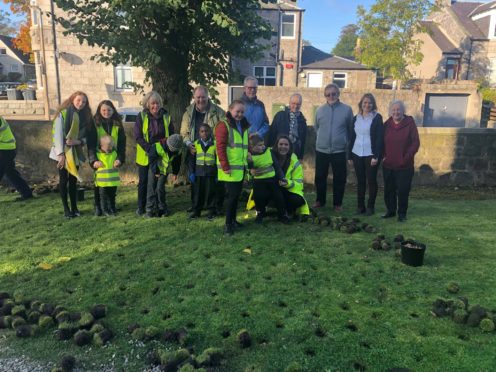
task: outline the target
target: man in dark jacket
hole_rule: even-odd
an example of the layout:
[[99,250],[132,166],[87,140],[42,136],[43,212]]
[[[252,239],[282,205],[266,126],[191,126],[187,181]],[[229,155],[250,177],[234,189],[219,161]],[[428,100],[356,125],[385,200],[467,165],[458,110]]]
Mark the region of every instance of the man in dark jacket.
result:
[[274,118],[269,130],[268,146],[273,147],[279,135],[287,135],[292,143],[294,152],[297,156],[299,160],[303,160],[305,143],[306,139],[307,127],[306,119],[300,110],[302,103],[302,95],[295,93],[290,97],[289,106],[283,111],[277,113]]

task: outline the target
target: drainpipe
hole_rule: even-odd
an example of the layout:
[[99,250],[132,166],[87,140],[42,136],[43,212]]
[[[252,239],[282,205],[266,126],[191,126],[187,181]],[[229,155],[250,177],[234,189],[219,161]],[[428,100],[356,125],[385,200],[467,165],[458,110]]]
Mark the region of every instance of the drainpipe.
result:
[[280,62],[279,58],[280,54],[280,47],[281,27],[282,13],[279,2],[277,5],[278,7],[278,26],[277,35],[276,56],[276,65],[279,66],[279,86],[283,86],[283,72],[284,74],[283,66]]
[[54,5],[53,0],[50,0],[50,4],[52,17],[52,31],[53,35],[54,53],[55,70],[56,74],[57,97],[58,105],[62,104],[61,103],[61,97],[60,80],[59,67],[58,60],[59,54],[57,46],[56,30],[55,23],[55,16]]
[[467,67],[466,80],[469,80],[469,76],[471,65],[472,50],[473,46],[473,40],[471,37],[470,42],[471,42],[469,52],[468,65]]
[[303,11],[300,11],[299,14],[298,36],[298,44],[297,46],[298,50],[297,54],[296,73],[295,86],[298,87],[299,75],[300,63],[300,59],[302,51],[302,44],[301,46],[302,41],[302,37],[301,33],[302,29]]

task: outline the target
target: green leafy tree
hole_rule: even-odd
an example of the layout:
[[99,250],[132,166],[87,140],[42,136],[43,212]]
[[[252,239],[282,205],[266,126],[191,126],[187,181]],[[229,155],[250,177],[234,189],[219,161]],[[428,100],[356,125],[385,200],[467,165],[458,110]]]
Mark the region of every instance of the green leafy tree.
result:
[[334,55],[345,57],[351,57],[355,55],[355,49],[358,37],[358,31],[359,29],[357,25],[353,24],[348,24],[342,28],[338,42],[331,52]]
[[[105,0],[101,1],[87,0],[55,0],[56,5],[68,13],[67,17],[60,17],[56,20],[66,29],[66,33],[75,35],[81,43],[85,42],[103,49],[93,57],[99,62],[116,65],[130,62],[134,66],[142,67],[146,72],[146,79],[165,99],[173,119],[177,126],[181,115],[191,98],[191,82],[213,86],[220,81],[228,81],[231,57],[256,59],[265,48],[267,44],[257,42],[260,38],[269,39],[272,31],[270,25],[261,18],[257,11],[261,6],[258,0]],[[275,0],[263,0],[263,2],[275,2]]]
[[434,9],[434,5],[428,0],[377,0],[368,12],[364,7],[359,6],[357,11],[359,22],[360,47],[357,51],[357,56],[361,63],[381,69],[385,75],[389,75],[398,80],[403,81],[407,80],[410,75],[407,66],[411,64],[418,65],[424,57],[420,51],[421,42],[413,37],[418,33],[426,31],[419,22]]

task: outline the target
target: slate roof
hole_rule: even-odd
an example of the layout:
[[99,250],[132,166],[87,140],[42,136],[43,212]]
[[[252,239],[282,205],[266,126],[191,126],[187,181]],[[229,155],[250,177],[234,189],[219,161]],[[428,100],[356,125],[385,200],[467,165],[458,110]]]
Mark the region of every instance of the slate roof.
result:
[[450,41],[440,29],[436,23],[432,21],[422,21],[421,23],[428,31],[430,36],[436,45],[440,48],[443,53],[454,54],[462,54],[462,51],[456,48],[454,44]]
[[13,42],[13,38],[8,36],[2,35],[0,35],[0,40],[4,42],[4,43],[21,61],[25,64],[29,64],[29,55],[25,54],[20,50],[14,47]]
[[301,68],[306,69],[318,69],[341,70],[369,70],[370,68],[366,66],[348,59],[341,57],[332,55],[324,52],[312,46],[303,46],[302,55],[302,63]]
[[472,38],[479,39],[487,39],[487,34],[478,27],[477,23],[473,21],[470,17],[472,12],[478,7],[482,5],[489,5],[481,3],[459,2],[455,2],[450,7],[457,17],[462,25],[467,31]]
[[278,4],[276,3],[264,3],[260,1],[260,2],[262,9],[267,10],[289,10],[287,11],[294,10],[304,10],[296,5],[297,1],[298,0],[285,0],[285,1]]
[[491,1],[487,3],[476,3],[479,5],[473,9],[469,15],[472,16],[483,13],[486,11],[496,8],[496,1]]

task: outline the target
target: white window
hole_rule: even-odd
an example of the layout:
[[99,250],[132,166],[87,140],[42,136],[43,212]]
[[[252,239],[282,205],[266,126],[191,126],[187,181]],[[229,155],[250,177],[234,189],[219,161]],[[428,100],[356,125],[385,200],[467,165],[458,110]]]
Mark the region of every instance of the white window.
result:
[[254,69],[254,75],[258,80],[259,85],[264,86],[275,86],[276,84],[276,69],[275,67],[265,66],[255,66]]
[[11,72],[19,72],[19,66],[20,65],[15,64],[11,65]]
[[0,48],[0,55],[6,55],[6,49],[4,48]]
[[39,14],[37,9],[35,8],[31,8],[31,15],[32,25],[35,26],[39,24],[38,17],[39,19]]
[[307,73],[307,87],[312,88],[321,88],[322,86],[323,76],[321,72],[311,72]]
[[284,38],[291,38],[291,39],[295,38],[295,14],[293,13],[282,13],[281,18],[281,37]]
[[347,86],[347,73],[343,72],[334,72],[333,75],[333,83],[337,85],[341,88],[346,88]]
[[133,88],[128,83],[133,83],[132,71],[132,67],[129,65],[119,65],[114,67],[114,84],[116,90],[132,90]]

